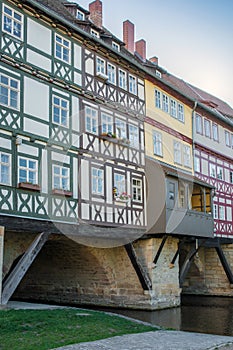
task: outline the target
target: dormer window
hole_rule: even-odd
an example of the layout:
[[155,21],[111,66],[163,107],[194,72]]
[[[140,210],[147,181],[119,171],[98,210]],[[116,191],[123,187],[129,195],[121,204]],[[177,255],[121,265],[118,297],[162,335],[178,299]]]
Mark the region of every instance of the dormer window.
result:
[[112,48],[117,51],[119,52],[120,50],[120,45],[113,41],[112,44]]
[[99,38],[100,37],[99,32],[93,29],[91,29],[91,35],[96,38]]
[[83,21],[85,20],[85,16],[84,13],[78,10],[77,9],[77,13],[76,16],[78,20]]
[[155,70],[157,71],[155,72],[157,77],[162,78],[162,75],[160,71],[159,70]]

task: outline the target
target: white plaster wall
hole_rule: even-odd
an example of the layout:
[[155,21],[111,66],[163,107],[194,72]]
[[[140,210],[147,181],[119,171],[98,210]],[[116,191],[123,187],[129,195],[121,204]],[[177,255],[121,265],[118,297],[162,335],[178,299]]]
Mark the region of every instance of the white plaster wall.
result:
[[41,54],[38,53],[29,49],[27,49],[27,62],[28,62],[34,65],[47,71],[51,72],[51,60],[48,58],[47,58]]
[[35,121],[25,117],[24,120],[24,131],[31,133],[35,135],[44,137],[49,138],[49,126],[45,124]]
[[11,140],[1,137],[0,138],[0,143],[1,147],[11,150]]
[[70,163],[70,157],[68,155],[61,153],[55,152],[51,152],[51,156],[52,160],[57,161],[63,164],[69,165]]
[[38,149],[39,148],[35,147],[25,144],[22,143],[22,144],[18,146],[18,152],[23,153],[26,155],[30,156],[34,156],[38,157]]
[[78,133],[79,129],[79,99],[77,97],[73,96],[72,97],[72,117],[71,115],[72,121],[72,130],[77,131]]
[[90,177],[89,170],[89,162],[84,160],[82,160],[81,165],[80,174],[81,172],[81,189],[80,187],[81,193],[81,198],[85,200],[89,200],[89,181]]
[[42,150],[42,157],[40,167],[41,165],[42,173],[41,171],[42,175],[41,191],[47,193],[48,193],[48,160],[47,162],[48,153],[46,149]]
[[74,67],[80,70],[82,69],[82,50],[81,46],[74,44]]
[[74,198],[78,198],[78,160],[75,158],[73,158],[73,196]]
[[110,167],[106,167],[106,199],[107,203],[112,203],[112,193],[113,189],[112,180],[112,168]]
[[29,18],[28,17],[27,36],[28,40],[28,44],[29,44],[42,51],[50,55],[51,55],[51,30],[40,24]]
[[30,78],[24,77],[24,113],[31,115],[43,120],[48,121],[49,121],[49,88],[47,85],[37,81]]

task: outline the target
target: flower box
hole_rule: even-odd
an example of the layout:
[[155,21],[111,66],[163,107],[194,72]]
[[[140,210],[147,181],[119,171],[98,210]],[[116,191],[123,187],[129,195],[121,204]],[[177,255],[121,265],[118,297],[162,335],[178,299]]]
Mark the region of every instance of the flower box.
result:
[[60,189],[53,189],[52,192],[52,194],[63,196],[68,197],[72,197],[73,193],[71,191]]
[[41,187],[37,184],[35,184],[27,182],[20,182],[22,183],[18,183],[18,188],[19,188],[32,191],[38,191],[38,193],[41,189]]

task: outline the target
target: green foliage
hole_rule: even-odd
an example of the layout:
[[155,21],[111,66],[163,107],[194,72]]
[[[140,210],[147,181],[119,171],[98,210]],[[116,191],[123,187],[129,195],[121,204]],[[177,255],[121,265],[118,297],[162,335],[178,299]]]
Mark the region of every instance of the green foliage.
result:
[[114,315],[109,315],[103,312],[77,309],[68,309],[42,310],[0,310],[0,350],[46,350],[71,344],[97,340],[123,334],[137,333],[154,330],[156,328],[137,323]]

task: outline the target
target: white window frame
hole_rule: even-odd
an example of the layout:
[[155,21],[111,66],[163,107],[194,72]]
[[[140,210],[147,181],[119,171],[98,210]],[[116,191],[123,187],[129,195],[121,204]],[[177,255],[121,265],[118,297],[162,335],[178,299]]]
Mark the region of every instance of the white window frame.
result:
[[219,180],[223,180],[223,168],[221,166],[217,166],[216,175],[216,176]]
[[184,106],[182,104],[178,103],[178,120],[183,123],[184,123],[184,119],[185,121],[184,116]]
[[[63,190],[66,191],[70,191],[70,168],[66,166],[62,166],[57,164],[53,164],[52,169],[52,185],[53,189]],[[55,178],[59,179],[59,184],[57,187],[56,183]],[[64,187],[64,182],[63,184],[64,179],[66,181],[66,185]],[[58,171],[58,173],[55,173],[55,167]],[[65,175],[63,172],[64,169],[67,173]]]
[[85,106],[85,131],[96,135],[98,134],[98,112],[96,109],[92,108],[89,106]]
[[177,141],[174,140],[173,146],[174,148],[174,163],[181,165],[182,163],[182,154],[181,143]]
[[218,125],[214,123],[212,125],[212,130],[213,140],[218,142],[219,140],[219,134]]
[[91,28],[91,31],[90,32],[92,36],[96,38],[100,38],[100,36],[99,32]]
[[131,75],[129,75],[129,92],[135,95],[137,94],[137,81],[136,77],[135,77]]
[[107,64],[107,68],[108,82],[115,85],[116,85],[116,67],[110,63]]
[[117,43],[113,41],[112,42],[112,48],[117,51],[120,52],[120,45]]
[[215,178],[216,178],[216,165],[211,163],[209,165],[209,173],[210,177]]
[[116,195],[118,196],[125,192],[126,192],[126,179],[125,175],[121,173],[115,172],[114,175],[114,186],[116,189]]
[[[58,35],[56,32],[55,37],[55,58],[64,62],[68,64],[70,64],[71,58],[71,45],[70,41],[63,37],[64,36]],[[60,50],[56,50],[59,46]],[[60,52],[59,56],[58,53],[58,52]]]
[[142,203],[143,199],[142,183],[142,179],[132,178],[132,200],[135,202]]
[[210,138],[211,138],[211,124],[210,120],[209,120],[205,118],[204,121],[204,131],[205,137]]
[[200,173],[201,167],[200,169],[201,165],[201,161],[199,157],[195,156],[194,157],[194,171]]
[[163,101],[163,105],[162,108],[164,112],[169,113],[169,99],[168,95],[164,94],[162,96]]
[[202,136],[203,132],[203,123],[202,116],[196,113],[195,116],[195,120],[196,132],[197,134],[201,134]]
[[[20,96],[20,81],[5,74],[1,73],[0,74],[0,102],[1,104],[16,110],[19,110]],[[7,94],[3,94],[3,93],[2,89],[7,90]],[[7,79],[7,83],[3,82],[2,77],[4,80]],[[4,102],[5,98],[7,99],[6,103]],[[11,102],[15,101],[15,103]]]
[[[11,154],[4,152],[0,151],[0,184],[7,185],[11,185]],[[6,157],[9,159],[7,161],[3,158]],[[4,177],[7,177],[7,180],[5,181],[4,182]]]
[[112,115],[107,114],[106,112],[102,112],[101,115],[101,131],[102,133],[113,134],[113,119]]
[[120,69],[119,68],[118,74],[119,84],[118,84],[120,88],[125,89],[123,90],[127,90],[127,74],[124,70]]
[[183,145],[183,159],[184,165],[185,167],[189,167],[190,169],[191,165],[191,150],[190,146],[186,145]]
[[[52,113],[53,123],[67,128],[69,125],[69,102],[68,100],[57,95],[52,95]],[[58,116],[55,115],[55,107],[58,111]],[[56,104],[55,99],[57,99],[59,103],[57,103]],[[55,120],[55,117],[58,117],[58,121]]]
[[106,69],[106,61],[100,57],[96,57],[96,73],[100,73],[105,75]]
[[229,173],[229,181],[232,185],[233,183],[233,170],[230,170]]
[[177,119],[177,101],[173,99],[170,99],[170,114],[173,118]]
[[92,181],[91,179],[92,187],[92,194],[97,195],[104,195],[104,173],[103,169],[98,168],[96,167],[92,167],[91,172]]
[[160,90],[155,89],[155,106],[160,109],[162,108],[162,100],[161,100],[162,98],[162,94]]
[[218,206],[219,205],[215,204],[213,206],[213,217],[214,219],[218,219]]
[[162,133],[161,133],[157,131],[153,131],[153,150],[155,155],[163,157],[163,148],[162,137]]
[[225,206],[221,205],[219,205],[219,220],[225,220],[226,216],[225,210]]
[[126,122],[120,119],[121,118],[116,118],[115,122],[116,132],[116,137],[120,139],[127,139],[127,131]]
[[227,147],[231,147],[230,132],[225,130],[225,144]]
[[85,20],[85,15],[82,11],[78,10],[77,9],[76,17],[78,20],[83,21]]
[[[24,17],[20,12],[16,11],[10,7],[4,4],[3,3],[2,22],[2,31],[20,40],[23,40],[24,25],[23,24]],[[20,31],[19,29],[20,34],[18,35],[15,33],[18,32],[17,28],[19,25]],[[10,14],[5,11],[7,10],[13,12]],[[7,25],[6,27],[6,21],[8,21],[8,26]],[[8,30],[7,31],[7,27],[10,29]]]
[[129,130],[129,136],[130,146],[131,146],[138,149],[139,147],[139,130],[138,126],[132,124],[128,124]]
[[[32,159],[24,156],[19,156],[18,161],[18,183],[25,183],[25,182],[34,184],[38,184],[38,162],[36,159]],[[25,171],[26,172],[26,176],[24,180],[22,180],[20,173],[21,171]],[[21,160],[25,161],[26,163],[26,165],[25,166],[21,164]],[[35,168],[30,165],[30,163],[31,163],[35,164]],[[32,180],[31,175],[35,175],[32,177],[34,177]]]

